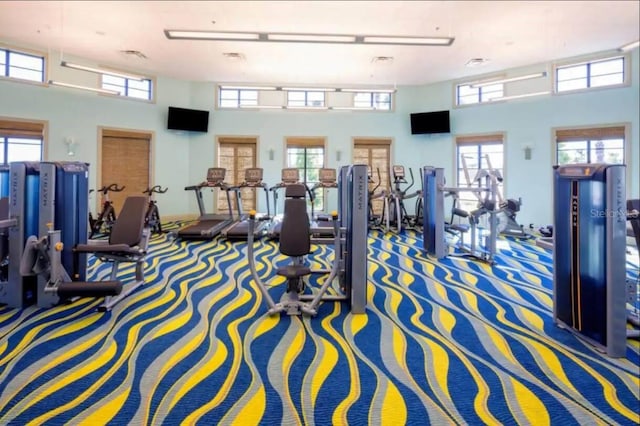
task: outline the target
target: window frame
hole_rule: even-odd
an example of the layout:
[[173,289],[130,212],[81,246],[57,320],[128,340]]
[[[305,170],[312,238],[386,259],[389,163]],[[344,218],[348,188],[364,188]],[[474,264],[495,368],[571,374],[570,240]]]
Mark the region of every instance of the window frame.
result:
[[[40,161],[45,161],[48,155],[47,144],[48,123],[46,121],[32,120],[27,120],[16,118],[4,117],[0,116],[0,140],[2,144],[3,154],[3,160],[0,164],[9,165],[8,159],[9,145],[10,147],[9,139],[18,139],[34,141],[39,141],[40,151]],[[19,160],[11,160],[14,161],[21,161]]]
[[[568,127],[556,128],[552,129],[552,139],[553,143],[552,156],[552,165],[558,165],[558,153],[559,143],[575,141],[578,142],[587,141],[587,151],[590,151],[591,142],[603,140],[614,140],[623,139],[623,154],[622,163],[605,163],[608,164],[627,164],[633,161],[631,154],[631,144],[629,138],[629,123],[621,123],[619,124],[593,125],[588,126]],[[561,133],[569,133],[569,136],[562,136]],[[587,153],[588,160],[591,153]],[[580,136],[580,133],[584,134],[584,137]],[[575,132],[575,136],[570,134]],[[568,165],[574,163],[564,163]],[[628,165],[627,169],[632,169]],[[596,162],[588,162],[591,164]]]
[[[498,193],[496,199],[500,202],[506,198],[507,184],[507,180],[505,175],[505,171],[507,166],[506,147],[506,134],[503,132],[491,132],[493,133],[462,135],[458,135],[454,138],[455,146],[453,162],[453,167],[454,173],[453,180],[456,187],[467,187],[466,183],[460,182],[459,177],[462,166],[460,163],[460,154],[459,150],[460,146],[476,146],[480,152],[480,146],[485,145],[502,145],[502,167],[496,167],[492,164],[492,168],[500,171],[504,180],[498,184]],[[462,192],[460,199],[463,202],[471,202],[473,194],[467,192]],[[482,158],[479,157],[480,161],[479,166],[482,166]],[[469,177],[473,180],[473,175]]]
[[[243,89],[229,89],[218,86],[217,107],[221,109],[234,109],[255,108],[259,108],[259,102],[260,98],[259,94],[259,90]],[[222,106],[222,95],[226,92],[236,92],[236,96],[233,100],[237,101],[235,106]],[[242,94],[245,93],[249,94],[255,92],[255,104],[243,104],[242,100]],[[230,99],[224,99],[227,100],[232,100]]]
[[626,187],[627,197],[632,197],[632,174],[634,167],[638,167],[638,155],[634,154],[632,145],[631,122],[614,122],[616,123],[596,124],[580,126],[568,126],[558,127],[550,129],[550,139],[552,147],[550,154],[550,164],[552,165],[556,164],[557,154],[557,140],[556,135],[558,131],[568,131],[573,130],[577,131],[581,130],[598,129],[603,129],[617,127],[624,127],[624,154],[626,174],[625,176],[627,184]]
[[[394,93],[384,92],[375,92],[363,90],[364,91],[353,93],[352,100],[352,106],[355,108],[364,108],[362,109],[370,108],[375,111],[381,111],[388,112],[393,111],[394,105]],[[369,102],[365,105],[358,105],[356,99],[358,95],[369,95]],[[376,102],[375,97],[382,95],[389,95],[389,102]],[[375,105],[380,105],[378,104],[388,105],[388,108],[379,108]]]
[[[565,61],[553,64],[552,91],[553,95],[560,95],[589,92],[599,90],[604,90],[629,86],[631,85],[631,58],[629,54],[621,53],[612,53],[608,55],[602,55],[581,60]],[[591,86],[591,76],[589,72],[592,65],[594,64],[617,60],[622,59],[623,63],[622,70],[623,76],[622,83],[612,84],[611,85]],[[570,90],[558,91],[558,71],[562,69],[581,66],[585,65],[587,69],[587,87]]]
[[[505,83],[499,83],[494,85],[474,88],[477,90],[478,102],[474,102],[462,104],[460,102],[460,88],[468,85],[470,89],[475,89],[470,87],[475,83],[476,85],[478,81],[477,78],[472,80],[464,81],[454,84],[454,106],[457,108],[462,107],[462,108],[470,106],[490,104],[497,102],[492,100],[493,98],[483,100],[483,89],[489,88],[495,86],[501,86],[502,91],[502,95],[497,97],[500,98],[505,96]],[[496,91],[488,91],[488,93],[492,93]],[[495,78],[501,78],[496,76]]]
[[[307,173],[309,168],[307,166],[308,149],[322,149],[322,165],[317,168],[318,170],[321,168],[327,167],[327,155],[326,138],[322,137],[291,137],[286,139],[285,148],[285,167],[298,168],[300,171],[300,182],[307,186],[310,190],[317,181],[307,181]],[[304,168],[299,168],[294,165],[289,165],[289,148],[294,149],[304,149]],[[326,190],[323,190],[321,194],[316,191],[317,197],[314,203],[314,213],[323,211],[326,207]],[[317,202],[317,198],[322,199],[322,205],[319,207]],[[308,200],[306,205],[311,206],[310,200]]]
[[[103,94],[104,96],[108,96],[150,103],[155,103],[155,88],[156,86],[154,78],[146,76],[142,81],[149,81],[149,98],[147,99],[128,95],[129,85],[130,82],[137,82],[137,80],[116,76],[107,72],[105,72],[100,74],[99,83],[100,88],[108,90],[118,90],[112,88],[113,86],[117,87],[121,87],[114,84],[105,83],[104,77],[107,76],[124,80],[124,94]],[[137,88],[134,90],[142,90]],[[112,71],[116,72],[118,71],[114,70]]]
[[[39,86],[46,86],[48,81],[48,57],[46,53],[27,49],[15,49],[1,43],[0,44],[0,50],[4,52],[6,63],[2,67],[2,74],[0,74],[0,80],[10,81],[15,82],[38,85]],[[12,53],[33,57],[40,59],[42,63],[42,81],[32,80],[9,76],[8,73],[11,66],[9,59],[9,54]]]
[[[286,108],[327,108],[326,92],[322,90],[287,90],[286,103]],[[295,93],[304,94],[304,105],[292,105],[290,95]],[[321,105],[314,105],[309,103],[314,101],[309,99],[310,94],[322,94],[322,100]]]

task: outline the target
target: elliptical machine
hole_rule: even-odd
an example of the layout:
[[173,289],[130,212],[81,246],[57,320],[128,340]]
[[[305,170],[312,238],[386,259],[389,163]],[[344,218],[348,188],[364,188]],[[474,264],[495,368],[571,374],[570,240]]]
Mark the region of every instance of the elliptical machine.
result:
[[[405,170],[403,165],[396,165],[392,167],[392,175],[393,181],[390,182],[393,189],[389,195],[389,204],[386,217],[386,221],[387,231],[394,229],[394,232],[400,233],[403,227],[415,230],[418,226],[418,218],[417,214],[409,215],[404,204],[404,201],[421,195],[422,190],[417,190],[412,193],[408,193],[409,189],[415,184],[413,173],[411,167],[409,169],[411,180],[410,184],[405,178]],[[400,186],[404,184],[409,184],[403,190]]]

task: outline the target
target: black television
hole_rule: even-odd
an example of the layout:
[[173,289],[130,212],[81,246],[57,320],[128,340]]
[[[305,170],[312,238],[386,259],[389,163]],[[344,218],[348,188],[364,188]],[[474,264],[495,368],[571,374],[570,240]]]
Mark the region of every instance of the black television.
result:
[[420,134],[450,133],[450,123],[449,110],[442,111],[415,113],[410,114],[411,130],[411,134],[415,135]]
[[181,108],[169,106],[168,109],[168,113],[167,128],[171,130],[177,130],[197,132],[208,132],[209,115],[209,111]]

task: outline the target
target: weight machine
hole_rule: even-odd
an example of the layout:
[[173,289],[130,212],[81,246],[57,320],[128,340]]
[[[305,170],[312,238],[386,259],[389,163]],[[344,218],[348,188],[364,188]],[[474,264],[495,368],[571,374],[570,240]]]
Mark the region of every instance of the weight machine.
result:
[[[483,184],[485,186],[469,187],[445,187],[444,169],[425,166],[423,170],[423,203],[424,207],[423,224],[423,240],[424,248],[428,254],[440,259],[448,255],[448,247],[446,233],[457,236],[458,240],[455,247],[460,253],[450,255],[457,256],[466,256],[492,264],[495,263],[494,257],[496,250],[496,214],[495,210],[497,187],[497,178],[488,172],[480,173],[474,180]],[[475,194],[485,194],[485,197],[480,197],[483,201],[483,206],[473,212],[453,211],[459,216],[468,218],[469,225],[462,225],[446,224],[444,216],[444,199],[446,194],[457,194],[461,192],[471,192]],[[484,236],[484,244],[478,245],[478,231],[479,217],[488,214],[488,235]],[[470,242],[468,246],[464,244],[464,234],[470,230]]]
[[[341,169],[338,184],[340,194],[339,203],[339,213],[332,215],[334,254],[334,258],[331,270],[319,289],[311,293],[303,293],[306,286],[302,278],[315,273],[326,274],[328,271],[314,271],[305,265],[304,257],[310,253],[312,230],[306,208],[305,194],[308,190],[304,184],[291,184],[286,189],[285,209],[280,236],[280,252],[293,258],[292,263],[277,270],[277,275],[287,278],[287,289],[278,303],[274,301],[265,284],[257,272],[254,251],[254,240],[250,231],[248,242],[248,259],[253,280],[257,285],[267,305],[269,315],[285,312],[289,315],[316,315],[319,304],[323,301],[350,301],[351,312],[355,314],[364,313],[366,305],[367,263],[367,216],[368,202],[367,171],[365,165],[346,166]],[[253,212],[250,216],[250,227],[255,226],[255,216]],[[332,287],[337,294],[327,294]],[[334,283],[337,277],[339,288]]]
[[553,317],[557,325],[570,331],[611,357],[624,357],[626,353],[626,338],[640,336],[637,330],[627,332],[625,323],[633,318],[627,316],[626,304],[628,293],[626,278],[626,229],[627,213],[625,203],[626,189],[624,164],[573,164],[554,167]]

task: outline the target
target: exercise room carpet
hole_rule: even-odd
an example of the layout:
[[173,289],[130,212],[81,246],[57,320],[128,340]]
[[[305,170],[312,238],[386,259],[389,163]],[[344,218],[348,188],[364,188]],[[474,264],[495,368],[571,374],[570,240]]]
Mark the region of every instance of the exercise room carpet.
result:
[[[371,233],[369,240],[368,308],[365,315],[351,315],[347,303],[322,303],[317,317],[265,316],[266,306],[248,270],[245,242],[205,241],[174,241],[165,235],[153,237],[146,269],[147,283],[106,314],[95,311],[100,301],[86,299],[49,309],[0,307],[0,424],[174,425],[259,424],[269,425],[458,424],[580,425],[595,424],[637,424],[639,417],[639,342],[629,340],[626,359],[610,359],[552,323],[551,254],[529,243],[501,239],[496,268],[454,257],[437,262],[423,256],[421,236],[411,233],[402,236]],[[277,299],[285,287],[275,276],[275,266],[284,262],[274,242],[262,241],[255,245],[261,276],[272,284],[270,290]],[[312,266],[319,267],[332,257],[330,247],[317,247]],[[109,269],[91,259],[90,278],[106,279]],[[124,283],[133,278],[133,267],[126,267],[120,276]],[[629,274],[637,276],[637,260],[630,259]]]

